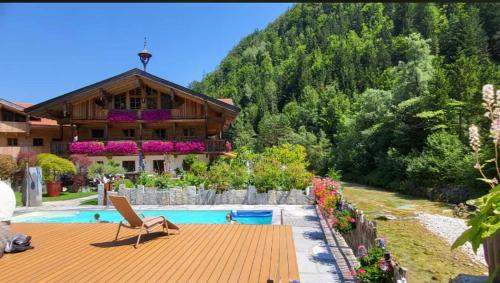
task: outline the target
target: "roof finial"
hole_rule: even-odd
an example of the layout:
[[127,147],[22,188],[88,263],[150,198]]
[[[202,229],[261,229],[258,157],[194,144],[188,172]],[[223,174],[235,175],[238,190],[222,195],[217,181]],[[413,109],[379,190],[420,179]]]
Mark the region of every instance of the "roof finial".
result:
[[147,47],[147,40],[145,36],[144,39],[144,49],[140,52],[138,54],[143,65],[144,71],[146,71],[146,65],[147,65],[149,61],[152,56],[152,54],[148,51],[146,47]]

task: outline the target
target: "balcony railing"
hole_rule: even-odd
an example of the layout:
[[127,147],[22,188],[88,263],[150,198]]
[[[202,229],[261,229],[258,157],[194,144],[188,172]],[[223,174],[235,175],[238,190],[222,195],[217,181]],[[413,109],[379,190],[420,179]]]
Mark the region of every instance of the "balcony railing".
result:
[[29,124],[26,122],[18,122],[4,121],[0,121],[0,132],[7,133],[25,133],[29,131]]
[[[226,151],[226,140],[207,140],[209,139],[203,141],[205,145],[205,153],[220,153]],[[58,155],[69,155],[70,153],[69,149],[71,142],[65,141],[51,141],[51,153]],[[136,139],[139,149],[142,142],[147,140],[137,141]],[[175,141],[189,141],[186,139],[178,139]],[[194,139],[198,141],[200,139]]]
[[[107,121],[109,113],[116,110],[102,110],[102,111],[91,113],[84,112],[80,113],[74,113],[72,117],[75,120],[98,120]],[[182,109],[169,109],[170,117],[164,121],[175,120],[203,119],[206,117],[203,115],[198,115],[185,113]],[[135,114],[134,121],[142,121],[142,113],[150,111],[152,110],[123,110],[123,112],[131,112]]]

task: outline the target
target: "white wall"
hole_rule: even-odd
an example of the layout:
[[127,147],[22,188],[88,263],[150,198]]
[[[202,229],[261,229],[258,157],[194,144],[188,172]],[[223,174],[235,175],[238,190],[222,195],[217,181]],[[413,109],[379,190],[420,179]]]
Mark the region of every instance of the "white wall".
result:
[[[175,156],[173,155],[169,155],[170,170],[173,172],[178,168],[182,168],[182,163],[184,159],[187,155],[179,155]],[[153,170],[153,160],[164,160],[164,155],[146,155],[144,158],[145,167],[145,171],[152,172]],[[136,161],[136,173],[139,169],[139,157],[136,155],[132,155],[130,156],[112,156],[111,159],[118,162],[118,163],[122,164],[122,161]],[[105,162],[109,159],[104,156],[90,156],[89,158],[94,162],[101,161]],[[196,154],[200,160],[209,163],[209,157],[204,154]],[[168,166],[167,163],[165,163],[166,170]]]

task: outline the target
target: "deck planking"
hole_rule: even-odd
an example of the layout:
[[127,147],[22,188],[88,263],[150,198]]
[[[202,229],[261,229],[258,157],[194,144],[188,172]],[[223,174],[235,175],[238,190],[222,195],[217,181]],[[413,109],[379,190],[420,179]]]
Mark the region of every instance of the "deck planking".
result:
[[173,230],[169,236],[159,230],[148,235],[144,235],[138,248],[134,248],[137,230],[122,229],[118,241],[113,242],[118,224],[12,224],[11,233],[23,233],[33,236],[32,243],[35,249],[15,254],[6,254],[0,260],[0,282],[183,282],[267,282],[271,279],[275,282],[288,282],[299,279],[296,256],[291,227],[287,225],[182,225],[179,233]]

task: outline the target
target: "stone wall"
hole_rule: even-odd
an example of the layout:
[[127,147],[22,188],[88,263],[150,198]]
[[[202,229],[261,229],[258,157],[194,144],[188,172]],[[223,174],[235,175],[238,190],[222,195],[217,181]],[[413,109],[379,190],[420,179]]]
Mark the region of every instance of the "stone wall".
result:
[[[313,197],[308,195],[309,190],[306,191],[302,190],[278,191],[272,190],[265,193],[259,193],[255,187],[250,186],[245,190],[236,190],[232,189],[219,193],[211,189],[198,188],[191,186],[184,188],[173,188],[169,189],[145,188],[141,185],[136,188],[128,189],[122,187],[115,193],[127,197],[132,205],[207,205],[230,204],[264,205],[283,204],[314,204]],[[98,190],[98,204],[103,205],[103,196],[104,190],[100,186]]]

